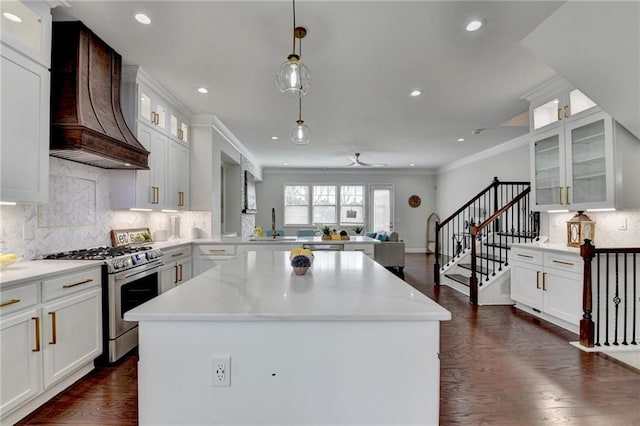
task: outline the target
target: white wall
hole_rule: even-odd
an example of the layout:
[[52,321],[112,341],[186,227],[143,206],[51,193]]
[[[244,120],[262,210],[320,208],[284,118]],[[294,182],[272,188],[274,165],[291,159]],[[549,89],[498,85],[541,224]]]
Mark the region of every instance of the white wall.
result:
[[[435,176],[429,172],[406,170],[396,172],[388,171],[374,171],[364,170],[339,172],[329,171],[266,169],[263,172],[263,181],[256,184],[258,210],[255,223],[266,229],[271,229],[271,209],[275,207],[277,227],[284,229],[286,235],[295,235],[296,230],[301,227],[283,227],[284,185],[300,183],[329,184],[394,184],[395,196],[395,229],[405,242],[405,247],[408,252],[424,252],[426,248],[426,219],[435,209]],[[416,208],[409,207],[408,202],[409,197],[414,194],[419,195],[423,202]]]
[[441,220],[443,220],[470,199],[490,184],[495,176],[502,181],[530,181],[529,140],[528,135],[513,140],[494,148],[485,151],[479,154],[462,159],[438,169],[436,179],[437,184],[436,199],[437,212]]

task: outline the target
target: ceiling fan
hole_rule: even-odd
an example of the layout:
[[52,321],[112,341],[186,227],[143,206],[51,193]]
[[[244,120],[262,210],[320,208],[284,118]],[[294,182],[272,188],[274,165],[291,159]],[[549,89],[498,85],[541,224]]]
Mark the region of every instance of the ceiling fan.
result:
[[359,160],[360,154],[359,152],[355,152],[353,160],[351,164],[349,164],[349,167],[384,167],[388,165],[386,164],[372,164],[363,162]]

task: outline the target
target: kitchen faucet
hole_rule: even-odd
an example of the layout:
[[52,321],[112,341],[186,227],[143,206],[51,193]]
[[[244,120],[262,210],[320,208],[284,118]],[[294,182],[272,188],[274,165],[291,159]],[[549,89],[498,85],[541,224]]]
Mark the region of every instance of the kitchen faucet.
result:
[[276,219],[275,208],[272,208],[272,235],[275,240],[278,235],[278,234],[276,230]]

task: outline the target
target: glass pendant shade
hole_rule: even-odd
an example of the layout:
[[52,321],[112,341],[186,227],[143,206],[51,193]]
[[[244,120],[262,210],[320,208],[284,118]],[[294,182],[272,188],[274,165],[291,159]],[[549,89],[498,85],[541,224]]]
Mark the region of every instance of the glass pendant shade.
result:
[[305,145],[309,143],[311,139],[310,128],[301,120],[297,120],[296,124],[293,127],[291,131],[291,141],[298,145]]
[[293,98],[300,97],[306,95],[309,89],[311,80],[310,74],[308,69],[301,61],[298,55],[291,54],[287,59],[287,61],[282,64],[276,78],[276,83],[280,91],[288,97]]

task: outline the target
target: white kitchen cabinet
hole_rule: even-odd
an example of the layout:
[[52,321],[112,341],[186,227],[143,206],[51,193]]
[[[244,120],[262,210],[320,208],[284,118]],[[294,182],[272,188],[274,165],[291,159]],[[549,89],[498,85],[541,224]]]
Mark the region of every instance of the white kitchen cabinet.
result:
[[8,413],[43,390],[42,363],[41,324],[41,313],[37,306],[39,283],[31,283],[0,293],[0,362],[0,372],[2,376],[0,392],[0,413]]
[[511,276],[511,297],[516,303],[516,307],[569,330],[575,333],[579,333],[579,323],[582,317],[582,258],[576,253],[560,253],[555,251],[537,250],[530,248],[512,247]]
[[189,168],[190,160],[189,149],[180,143],[173,141],[169,141],[168,145],[167,166],[167,176],[171,176],[171,179],[167,179],[166,185],[167,187],[167,200],[166,207],[170,209],[185,210],[189,208],[190,184]]
[[599,111],[600,109],[591,99],[579,90],[571,85],[560,77],[556,77],[540,87],[523,96],[530,101],[530,131],[533,133],[543,130],[547,130],[556,126],[568,123],[592,113]]
[[5,288],[0,291],[0,348],[1,383],[0,402],[1,423],[13,424],[93,369],[93,362],[102,352],[102,312],[101,265],[72,273],[58,275],[42,281],[36,281]]
[[236,256],[236,246],[229,244],[226,245],[223,244],[219,245],[193,245],[193,257],[194,261],[193,266],[193,275],[196,276],[205,271]]
[[601,208],[637,208],[640,204],[638,194],[630,189],[639,176],[638,167],[628,167],[623,164],[630,161],[627,157],[637,157],[640,153],[640,142],[618,125],[606,112],[598,112],[547,131],[533,134],[530,145],[530,153],[532,176],[533,208],[537,210],[570,210],[574,211]]
[[193,266],[191,249],[190,245],[180,246],[180,247],[163,250],[164,255],[163,258],[164,265],[160,270],[160,293],[163,293],[179,285],[188,280],[192,277],[192,270]]
[[1,2],[1,12],[10,12],[22,18],[22,23],[16,24],[3,17],[0,41],[0,73],[2,92],[1,102],[0,159],[0,201],[9,202],[31,202],[42,203],[48,201],[49,159],[50,89],[51,15],[49,7],[45,2],[15,2]]
[[101,287],[94,287],[90,290],[48,302],[43,304],[43,335],[44,357],[44,386],[48,387],[65,377],[79,367],[97,358],[102,352],[102,332]]
[[179,102],[157,85],[140,67],[123,67],[123,86],[122,103],[124,116],[129,126],[134,129],[141,144],[149,151],[149,170],[127,171],[111,171],[112,207],[118,209],[189,210],[190,190],[190,149],[188,143],[188,124],[186,111]]

